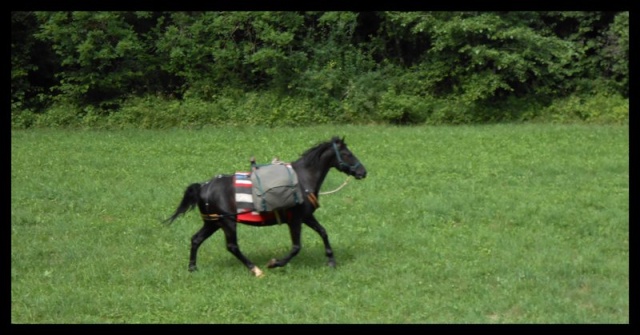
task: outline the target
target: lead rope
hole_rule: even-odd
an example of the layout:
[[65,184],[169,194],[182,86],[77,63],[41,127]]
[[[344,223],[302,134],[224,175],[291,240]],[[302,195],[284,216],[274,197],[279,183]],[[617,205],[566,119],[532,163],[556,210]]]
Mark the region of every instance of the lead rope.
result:
[[347,183],[351,177],[352,176],[347,176],[346,180],[344,181],[342,185],[341,185],[336,189],[331,191],[323,192],[319,192],[320,195],[325,195],[334,193],[338,191],[344,187]]

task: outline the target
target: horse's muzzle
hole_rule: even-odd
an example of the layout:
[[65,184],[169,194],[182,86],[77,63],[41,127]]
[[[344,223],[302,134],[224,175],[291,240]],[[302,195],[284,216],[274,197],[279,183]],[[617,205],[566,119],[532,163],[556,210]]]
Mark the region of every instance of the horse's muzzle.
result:
[[359,179],[363,179],[366,178],[367,174],[367,171],[364,169],[360,170],[362,171],[357,171],[354,173],[354,177],[359,180]]

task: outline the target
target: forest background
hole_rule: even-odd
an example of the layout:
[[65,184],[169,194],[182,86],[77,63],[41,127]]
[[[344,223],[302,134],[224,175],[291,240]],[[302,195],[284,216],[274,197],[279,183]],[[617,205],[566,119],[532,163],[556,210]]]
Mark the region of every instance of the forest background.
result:
[[216,12],[99,12],[11,12],[11,129],[42,127],[99,128],[160,128],[250,124],[270,126],[332,124],[459,124],[536,121],[551,122],[627,123],[629,112],[629,11],[551,12],[527,11],[509,12],[350,12],[238,11]]

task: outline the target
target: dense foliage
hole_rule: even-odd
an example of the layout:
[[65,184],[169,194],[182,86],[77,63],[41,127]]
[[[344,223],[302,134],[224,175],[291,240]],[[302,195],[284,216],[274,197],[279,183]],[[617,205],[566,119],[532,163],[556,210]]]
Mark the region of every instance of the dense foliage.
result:
[[629,72],[629,12],[202,12],[12,12],[11,75],[12,126],[89,124],[105,118],[115,125],[129,122],[156,127],[204,123],[243,123],[300,124],[342,122],[439,123],[461,123],[593,116],[594,112],[556,111],[576,100],[605,101],[605,119],[619,120],[628,118]]

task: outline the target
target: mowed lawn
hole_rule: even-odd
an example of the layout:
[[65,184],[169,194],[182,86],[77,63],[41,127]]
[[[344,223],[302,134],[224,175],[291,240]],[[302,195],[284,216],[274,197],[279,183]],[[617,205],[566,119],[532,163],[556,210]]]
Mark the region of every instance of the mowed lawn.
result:
[[[360,323],[409,324],[546,323],[629,323],[629,126],[517,124],[507,125],[416,127],[368,126],[323,126],[298,128],[212,127],[201,129],[91,131],[79,130],[28,130],[11,132],[11,323],[37,323],[164,323],[263,324]],[[312,146],[336,135],[345,136],[345,141],[369,171],[366,180],[351,180],[339,192],[321,196],[316,217],[327,230],[339,265],[328,269],[321,238],[307,226],[303,228],[302,251],[284,268],[266,269],[268,259],[284,256],[292,247],[286,225],[261,228],[239,225],[238,233],[241,250],[265,271],[264,278],[256,278],[226,250],[223,233],[216,233],[200,247],[197,272],[187,272],[190,238],[202,225],[197,212],[189,212],[168,227],[160,223],[174,211],[189,183],[205,181],[217,174],[248,170],[250,156],[267,163],[275,156],[291,161]],[[333,169],[321,190],[330,191],[341,185],[347,176]]]

